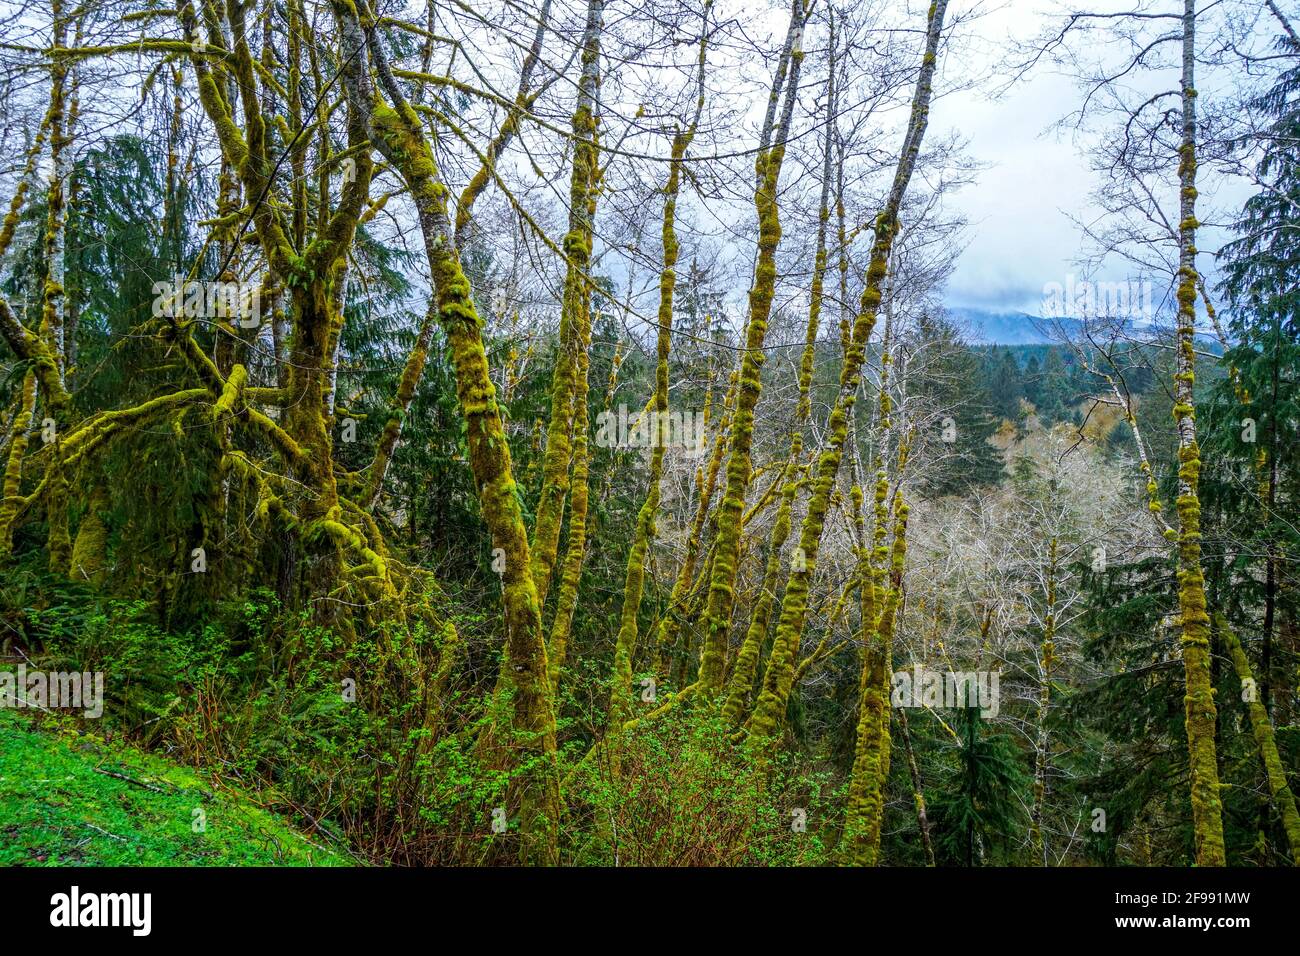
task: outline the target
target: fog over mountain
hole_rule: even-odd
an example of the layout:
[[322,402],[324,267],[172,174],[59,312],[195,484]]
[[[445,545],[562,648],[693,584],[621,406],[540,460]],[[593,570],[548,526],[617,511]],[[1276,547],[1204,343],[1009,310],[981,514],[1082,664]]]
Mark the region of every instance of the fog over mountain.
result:
[[1047,344],[1056,341],[1046,320],[1023,312],[1005,311],[967,307],[957,307],[948,309],[948,316],[967,331],[969,341],[973,344],[1017,345],[1032,344]]

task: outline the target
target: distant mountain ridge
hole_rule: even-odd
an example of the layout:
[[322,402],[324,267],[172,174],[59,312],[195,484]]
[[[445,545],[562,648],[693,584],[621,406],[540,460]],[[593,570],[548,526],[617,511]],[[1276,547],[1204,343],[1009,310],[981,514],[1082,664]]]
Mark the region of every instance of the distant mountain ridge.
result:
[[[1076,338],[1083,324],[1080,320],[1072,318],[1046,318],[1019,311],[1001,311],[970,307],[951,306],[946,309],[948,317],[967,333],[971,345],[1003,346],[1064,344],[1055,336],[1058,330],[1063,331],[1071,338]],[[1217,354],[1223,350],[1217,337],[1207,331],[1198,330],[1197,340]],[[1151,331],[1150,323],[1127,321],[1125,326],[1139,339],[1143,330]]]
[[1058,323],[1068,332],[1074,331],[1080,323],[1073,319],[1045,319],[1022,312],[1007,312],[968,307],[949,307],[947,311],[950,318],[967,330],[972,344],[993,345],[1023,345],[1056,344],[1057,340],[1052,335],[1053,327]]

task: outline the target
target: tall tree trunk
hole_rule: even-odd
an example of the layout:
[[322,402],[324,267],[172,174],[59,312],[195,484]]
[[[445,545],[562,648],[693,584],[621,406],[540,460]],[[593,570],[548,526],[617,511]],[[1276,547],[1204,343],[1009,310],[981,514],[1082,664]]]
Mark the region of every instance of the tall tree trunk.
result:
[[598,171],[597,123],[597,96],[600,79],[600,44],[603,27],[603,0],[588,0],[582,43],[581,69],[576,107],[572,118],[573,154],[570,185],[568,230],[562,245],[567,264],[562,303],[558,350],[552,377],[551,409],[542,466],[542,486],[539,498],[530,559],[533,578],[540,602],[545,605],[557,556],[564,507],[570,484],[570,466],[573,456],[572,427],[578,403],[587,403],[587,393],[578,394],[579,353],[583,348],[581,330],[588,318],[580,313],[588,299],[588,276],[593,244],[594,189]]
[[1050,739],[1047,724],[1051,690],[1052,668],[1055,662],[1056,598],[1058,542],[1055,536],[1050,539],[1046,586],[1047,594],[1047,608],[1040,651],[1040,681],[1035,749],[1033,804],[1031,812],[1031,846],[1036,862],[1041,865],[1047,865],[1047,850],[1042,830],[1048,768]]
[[927,866],[934,867],[936,863],[922,782],[913,747],[905,708],[900,708],[898,712],[901,734],[913,789],[913,798]]
[[28,445],[37,398],[37,379],[34,372],[28,370],[22,381],[19,410],[14,422],[2,484],[0,484],[0,557],[7,555],[12,549],[14,524],[19,511],[23,465]]
[[758,254],[750,293],[744,352],[740,366],[722,502],[719,509],[716,544],[707,603],[701,625],[704,643],[700,659],[697,684],[704,697],[712,699],[721,691],[728,646],[729,625],[734,604],[743,511],[752,476],[752,449],[754,413],[761,391],[761,369],[765,359],[763,350],[775,290],[777,249],[781,236],[777,191],[804,53],[801,47],[805,13],[802,0],[793,0],[786,45],[789,52],[779,65],[773,97],[777,96],[781,82],[786,81],[785,104],[780,122],[773,128],[774,105],[771,101],[756,162],[755,204],[759,225]]
[[[696,469],[695,484],[698,496],[696,510],[686,536],[685,553],[665,610],[657,628],[651,669],[656,676],[665,675],[664,656],[672,651],[684,620],[690,617],[689,605],[705,527],[725,451],[735,396],[735,381],[734,376],[723,398],[723,410],[707,466]],[[706,399],[705,413],[706,423],[710,407]]]
[[[46,272],[40,333],[56,363],[61,387],[66,387],[66,367],[64,263],[66,218],[65,185],[69,170],[67,156],[71,118],[66,111],[68,70],[66,62],[56,57],[52,67],[50,119],[51,170],[47,194],[47,216],[44,253]],[[61,428],[66,423],[58,415],[54,439],[48,446],[46,514],[48,522],[47,552],[50,572],[57,575],[69,574],[72,548],[69,525],[67,477],[64,470]],[[67,24],[61,0],[51,0],[54,47],[63,48],[67,42]]]
[[[752,691],[760,653],[768,631],[782,570],[782,551],[790,532],[793,503],[800,485],[799,475],[803,444],[803,430],[811,412],[810,396],[828,256],[826,240],[830,212],[829,205],[831,182],[832,142],[837,123],[835,35],[833,18],[830,25],[827,96],[819,217],[804,347],[801,357],[795,418],[791,428],[790,445],[780,481],[782,489],[778,511],[770,532],[767,563],[748,629],[738,652],[729,682],[723,710],[724,721],[733,728],[741,723]],[[769,666],[779,657],[774,652],[769,659]]]
[[591,325],[589,317],[590,295],[584,292],[583,316],[579,333],[576,378],[577,392],[583,399],[575,406],[573,418],[573,461],[570,488],[570,511],[568,540],[562,567],[555,614],[548,641],[548,678],[553,694],[558,690],[560,671],[566,658],[578,596],[582,570],[586,555],[590,457],[588,440],[589,420],[587,396],[589,384],[589,352],[591,341]]
[[1296,800],[1287,780],[1286,770],[1280,758],[1274,735],[1273,724],[1261,699],[1241,643],[1222,614],[1216,614],[1214,623],[1229,653],[1235,671],[1243,687],[1243,699],[1250,718],[1253,734],[1266,775],[1270,799],[1281,818],[1290,849],[1293,865],[1300,865],[1300,814],[1297,810]]
[[1216,713],[1210,669],[1210,633],[1201,556],[1199,484],[1200,450],[1197,440],[1194,397],[1195,367],[1195,310],[1198,275],[1196,267],[1196,199],[1197,145],[1195,69],[1195,0],[1184,0],[1181,85],[1182,129],[1179,170],[1180,190],[1179,257],[1177,298],[1178,312],[1174,415],[1178,433],[1178,585],[1181,616],[1181,643],[1185,675],[1185,723],[1188,740],[1191,793],[1197,864],[1204,866],[1224,866],[1225,856],[1215,739]]
[[664,187],[662,230],[663,258],[660,279],[655,390],[651,405],[652,417],[650,431],[653,443],[647,493],[637,519],[633,542],[627,562],[619,631],[616,640],[608,712],[608,733],[618,733],[627,719],[632,691],[632,665],[638,634],[638,621],[642,600],[646,555],[655,537],[663,463],[668,441],[669,373],[676,268],[679,252],[675,221],[683,161],[696,130],[704,105],[704,87],[709,15],[713,0],[705,0],[697,73],[697,95],[694,115],[684,130],[677,130],[672,141],[667,181]]
[[[417,332],[416,341],[408,357],[370,466],[366,484],[357,502],[364,508],[373,508],[380,495],[387,472],[404,427],[404,423],[428,360],[428,353],[437,319],[437,314],[432,302]],[[463,190],[458,201],[454,233],[458,247],[462,245],[463,237],[472,218],[473,206],[488,184],[495,163],[517,133],[522,111],[532,103],[531,78],[542,51],[552,0],[543,0],[532,44],[522,66],[514,108],[507,115],[487,149],[477,171]],[[426,61],[431,51],[431,46],[425,49]]]
[[[457,249],[447,206],[447,192],[416,114],[394,81],[375,36],[370,34],[370,48],[376,71],[393,105],[375,101],[370,120],[373,142],[404,178],[416,207],[438,305],[438,316],[450,346],[460,408],[465,418],[470,461],[483,517],[495,546],[505,555],[502,578],[506,659],[512,685],[513,745],[517,765],[525,768],[521,814],[524,860],[551,865],[558,861],[558,826],[561,807],[556,759],[555,720],[538,595],[530,569],[530,550],[512,470],[510,450],[487,361],[479,320]],[[334,15],[347,30],[360,31],[354,6],[344,0],[334,0]]]
[[[867,344],[877,319],[893,243],[899,228],[899,213],[919,152],[927,124],[933,77],[937,62],[937,53],[947,2],[938,0],[930,7],[923,60],[917,78],[907,130],[889,196],[876,221],[875,238],[859,307],[841,372],[839,390],[829,418],[825,446],[818,459],[812,494],[801,529],[798,550],[800,565],[792,570],[783,598],[767,676],[750,724],[750,736],[771,748],[780,733],[793,680],[794,663],[802,636],[822,533],[848,435],[848,420],[859,389]],[[899,527],[905,526],[906,506],[900,506]]]

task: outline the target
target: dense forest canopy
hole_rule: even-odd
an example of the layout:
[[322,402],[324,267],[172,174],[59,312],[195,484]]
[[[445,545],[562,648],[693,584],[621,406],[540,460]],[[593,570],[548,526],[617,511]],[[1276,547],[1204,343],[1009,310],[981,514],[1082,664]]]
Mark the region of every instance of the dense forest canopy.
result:
[[[981,2],[619,0],[218,0],[163,6],[138,0],[5,0],[0,48],[0,623],[4,671],[101,674],[100,713],[41,708],[46,729],[71,725],[222,777],[319,840],[367,862],[467,865],[1287,865],[1299,862],[1300,614],[1296,429],[1300,424],[1300,43],[1290,2],[1157,0],[1043,8],[1020,35],[990,38]],[[1075,96],[1036,120],[1077,144],[1097,184],[1089,197],[1072,196],[1078,275],[1041,277],[1043,308],[1016,320],[1033,335],[988,341],[948,306],[949,279],[982,231],[961,206],[985,171],[946,104],[1030,87],[1047,75],[1070,77]],[[10,679],[0,690],[14,707],[36,686]]]

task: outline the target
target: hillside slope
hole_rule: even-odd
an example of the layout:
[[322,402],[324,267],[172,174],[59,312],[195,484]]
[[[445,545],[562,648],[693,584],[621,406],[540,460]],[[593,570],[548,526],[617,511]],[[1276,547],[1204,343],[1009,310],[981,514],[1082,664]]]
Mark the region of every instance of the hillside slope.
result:
[[90,737],[63,735],[37,728],[33,722],[11,711],[0,710],[0,865],[81,866],[148,865],[159,866],[264,866],[351,865],[345,853],[325,847],[316,836],[309,838],[241,794],[215,790],[192,771],[133,748],[107,745]]

